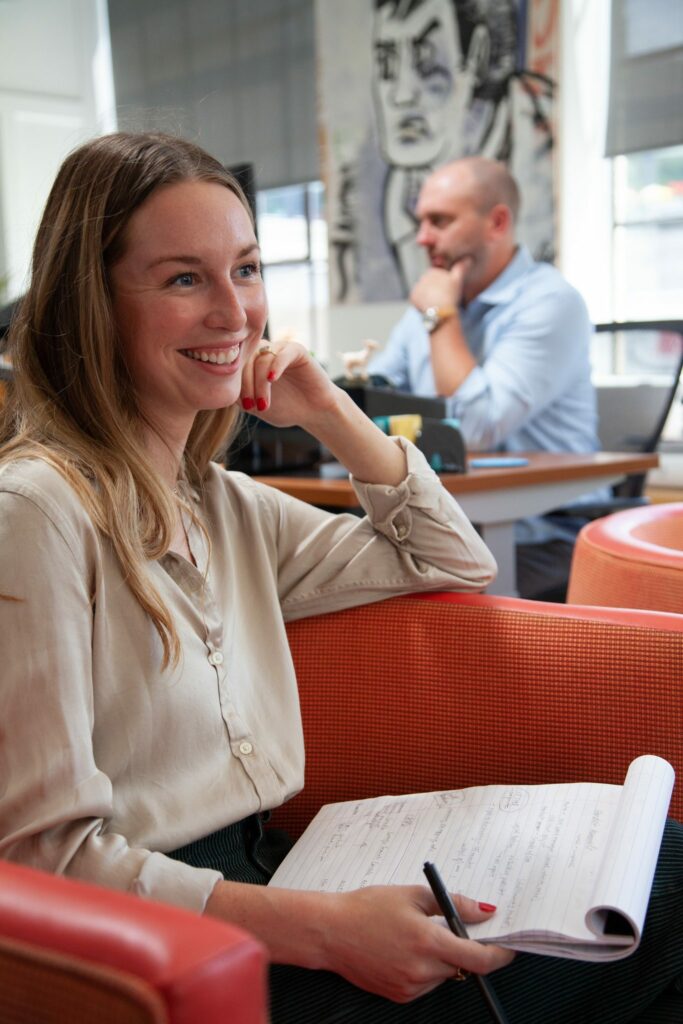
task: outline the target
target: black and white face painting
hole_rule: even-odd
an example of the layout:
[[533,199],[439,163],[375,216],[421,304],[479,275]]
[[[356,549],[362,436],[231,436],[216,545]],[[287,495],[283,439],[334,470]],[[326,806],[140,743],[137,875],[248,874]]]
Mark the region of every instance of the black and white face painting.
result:
[[400,1],[384,4],[375,11],[373,31],[374,68],[373,93],[381,153],[387,163],[396,167],[422,167],[435,164],[447,156],[450,140],[457,136],[463,113],[463,101],[469,102],[472,89],[459,79],[465,71],[459,32],[452,0],[426,0],[412,5]]

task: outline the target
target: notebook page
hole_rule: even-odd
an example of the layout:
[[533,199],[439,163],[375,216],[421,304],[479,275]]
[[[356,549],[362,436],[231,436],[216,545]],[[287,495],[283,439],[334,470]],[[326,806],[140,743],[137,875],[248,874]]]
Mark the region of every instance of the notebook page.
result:
[[621,787],[598,784],[571,784],[529,787],[477,787],[460,791],[381,798],[326,806],[319,813],[270,881],[273,885],[340,892],[373,884],[425,884],[421,866],[425,860],[435,861],[449,889],[498,905],[498,911],[490,921],[471,927],[472,937],[493,939],[508,932],[527,931],[566,934],[581,941],[595,941],[584,920],[619,803]]
[[[340,892],[375,884],[424,884],[422,866],[425,860],[435,861],[449,889],[498,905],[497,913],[489,920],[469,927],[472,937],[484,941],[502,941],[514,948],[586,959],[615,959],[633,950],[633,936],[599,937],[587,926],[589,910],[595,906],[596,885],[610,904],[642,924],[672,785],[673,769],[659,758],[646,757],[635,760],[625,798],[623,786],[593,783],[561,784],[542,786],[487,786],[455,791],[385,797],[325,806],[318,814],[273,877],[271,884],[287,887]],[[633,821],[616,821],[633,814]]]

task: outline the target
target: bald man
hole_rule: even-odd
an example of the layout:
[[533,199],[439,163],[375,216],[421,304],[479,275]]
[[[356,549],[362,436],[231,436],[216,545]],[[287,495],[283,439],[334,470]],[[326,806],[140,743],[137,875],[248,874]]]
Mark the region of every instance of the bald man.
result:
[[[395,327],[384,350],[372,360],[369,370],[387,377],[397,388],[418,394],[445,396],[449,415],[457,418],[470,451],[519,451],[590,452],[598,449],[596,402],[590,377],[589,346],[592,328],[584,301],[552,265],[534,262],[527,249],[516,242],[515,228],[520,203],[518,187],[503,163],[479,157],[468,157],[443,166],[426,178],[415,209],[419,224],[417,241],[426,251],[431,264],[410,293],[411,307]],[[518,524],[518,589],[524,597],[562,597],[575,535],[581,523],[547,515]]]

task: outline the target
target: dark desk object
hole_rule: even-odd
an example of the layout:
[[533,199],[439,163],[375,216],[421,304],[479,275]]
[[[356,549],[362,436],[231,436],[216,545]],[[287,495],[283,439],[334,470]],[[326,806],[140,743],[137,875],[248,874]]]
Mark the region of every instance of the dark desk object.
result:
[[323,450],[317,439],[299,427],[276,428],[253,416],[247,415],[228,452],[226,464],[229,468],[250,474],[293,473],[311,471],[320,464],[323,457]]
[[[317,439],[299,427],[275,428],[254,416],[247,415],[237,436],[230,447],[226,463],[230,468],[254,475],[307,472],[325,461],[325,452]],[[335,382],[344,389],[369,418],[407,414],[418,414],[436,421],[446,416],[445,403],[442,399],[415,396],[389,388],[350,382],[342,378]],[[448,460],[445,453],[442,457],[443,467],[459,471],[454,459]],[[429,436],[435,444],[434,430],[430,427]],[[464,452],[460,462],[464,464]]]
[[[410,394],[381,384],[366,383],[350,381],[342,376],[334,381],[339,387],[348,392],[353,401],[370,417],[414,414],[436,420],[444,419],[447,415],[445,399]],[[384,380],[377,377],[373,380]]]
[[[445,399],[416,395],[397,390],[386,385],[384,378],[374,376],[367,383],[353,381],[343,377],[335,379],[335,383],[346,391],[357,405],[371,418],[378,422],[387,418],[405,416],[419,416],[422,422],[415,438],[415,444],[425,455],[432,468],[439,472],[453,472],[460,473],[466,471],[466,454],[464,441],[455,421],[448,421]],[[387,433],[396,432],[387,428],[386,424],[380,424]]]

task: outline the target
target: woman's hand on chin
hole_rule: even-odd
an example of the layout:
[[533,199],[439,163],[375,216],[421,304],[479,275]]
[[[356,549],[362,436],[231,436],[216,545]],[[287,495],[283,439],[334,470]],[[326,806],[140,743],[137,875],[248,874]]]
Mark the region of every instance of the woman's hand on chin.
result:
[[352,400],[349,394],[334,384],[323,369],[300,343],[289,341],[272,344],[264,341],[243,370],[241,398],[243,407],[276,427],[300,426],[317,438],[358,480],[396,486],[406,477],[407,465],[404,452],[373,423]]
[[338,403],[341,392],[303,345],[293,341],[271,343],[264,339],[243,370],[241,397],[243,408],[274,426],[283,427],[298,425],[304,427],[314,424],[316,419],[329,413]]

